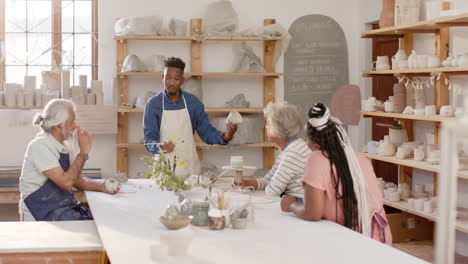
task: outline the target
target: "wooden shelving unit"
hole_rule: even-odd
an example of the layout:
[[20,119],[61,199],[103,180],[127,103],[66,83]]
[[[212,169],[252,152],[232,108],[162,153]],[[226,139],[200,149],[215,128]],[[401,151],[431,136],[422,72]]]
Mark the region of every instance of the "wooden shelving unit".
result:
[[[440,173],[440,166],[438,165],[432,165],[424,161],[416,161],[409,159],[398,159],[394,157],[387,157],[373,154],[365,153],[360,153],[370,159],[375,160],[377,160],[394,164],[423,170],[436,173]],[[468,171],[464,170],[465,171],[459,171],[457,175],[459,178],[464,179],[468,179]]]
[[[438,221],[437,214],[438,216],[438,211],[434,211],[433,213],[427,213],[410,208],[409,207],[408,203],[405,201],[395,202],[391,202],[387,200],[384,200],[384,204],[391,207],[422,217],[432,221],[437,222]],[[468,233],[468,221],[465,221],[457,220],[456,225],[456,229],[462,232],[467,233]]]
[[408,75],[416,75],[414,76],[421,75],[419,76],[429,75],[432,73],[438,74],[439,73],[443,73],[447,75],[467,75],[468,73],[468,68],[466,67],[452,67],[450,68],[426,68],[406,69],[396,70],[374,71],[365,71],[363,74],[364,77],[369,77],[377,75],[399,75],[403,74]]
[[[202,23],[201,19],[192,19],[190,25],[190,36],[113,36],[117,46],[116,64],[122,104],[128,104],[128,78],[140,76],[161,76],[163,72],[122,72],[122,65],[124,60],[128,53],[128,41],[140,40],[153,41],[190,41],[191,59],[190,58],[191,72],[186,72],[185,76],[191,76],[195,78],[216,77],[233,77],[237,78],[244,77],[258,77],[263,78],[263,105],[265,106],[275,99],[275,80],[284,74],[276,72],[273,60],[276,44],[277,41],[283,39],[280,37],[276,37],[265,39],[257,37],[233,36],[202,36]],[[202,65],[202,46],[205,41],[262,41],[264,46],[263,61],[265,72],[246,73],[242,72],[204,72]],[[130,114],[138,113],[142,113],[144,109],[137,109],[121,106],[118,110],[118,131],[116,143],[117,149],[117,172],[128,173],[128,161],[129,149],[144,149],[144,144],[134,144],[128,142],[128,122]],[[198,153],[202,160],[202,153],[201,149],[209,148],[222,148],[239,147],[262,148],[263,154],[263,168],[271,168],[274,162],[274,152],[276,145],[268,142],[235,146],[209,146],[203,143],[198,139],[197,144],[199,150]],[[263,108],[207,108],[205,112],[213,114],[227,114],[234,109],[242,113],[255,114],[263,114]],[[274,24],[276,20],[270,19],[264,19],[264,26]]]
[[[240,113],[255,114],[263,114],[263,108],[205,108],[206,113],[220,113],[227,114],[232,111],[236,111]],[[126,108],[122,107],[118,109],[118,112],[123,113],[143,113],[145,109],[133,108]]]
[[392,113],[378,112],[364,112],[366,111],[360,113],[365,117],[383,117],[396,119],[405,120],[419,121],[440,122],[447,121],[455,119],[456,118],[451,117],[433,116],[426,116],[408,115]]
[[[192,76],[198,77],[205,76],[203,77],[210,76],[226,76],[241,77],[246,76],[244,77],[255,76],[276,77],[283,76],[283,73],[269,72],[214,72],[187,72],[183,75],[187,77]],[[122,72],[117,74],[120,76],[162,76],[164,72]]]
[[257,37],[235,36],[206,36],[206,37],[198,35],[192,36],[114,36],[114,40],[161,40],[168,41],[166,40],[181,41],[263,41],[267,40],[270,41],[274,41],[281,40],[283,37],[274,37],[266,39]]
[[[203,143],[196,143],[197,148],[215,148],[219,149],[230,148],[238,148],[242,147],[259,148],[274,148],[278,146],[275,143],[271,142],[265,142],[261,143],[248,144],[238,145],[230,145],[226,146],[216,145],[210,145]],[[127,144],[117,144],[117,148],[127,148],[138,149],[142,149],[144,148],[144,144],[134,143],[129,143]]]
[[[431,33],[435,35],[435,55],[440,57],[441,61],[445,60],[449,54],[449,27],[457,27],[468,26],[468,13],[460,15],[442,18],[434,20],[421,22],[411,25],[397,26],[373,30],[363,33],[361,38],[390,37],[397,37],[402,38],[401,44],[406,53],[410,54],[413,47],[413,35],[419,33]],[[412,186],[412,168],[425,170],[433,173],[433,181],[435,193],[438,188],[438,173],[440,173],[440,166],[431,165],[425,162],[419,162],[412,160],[400,160],[393,157],[384,157],[376,155],[364,154],[368,158],[399,165],[400,166],[399,181],[401,183],[405,182]],[[446,118],[438,116],[419,116],[377,112],[362,112],[363,117],[377,117],[392,118],[400,121],[408,133],[408,137],[410,141],[414,139],[413,130],[413,125],[414,121],[425,121],[434,122],[434,143],[439,144],[439,129],[441,122],[454,120],[454,118]],[[456,67],[458,68],[431,68],[378,71],[363,71],[363,77],[375,77],[387,75],[400,75],[405,74],[409,77],[416,76],[428,76],[432,74],[442,73],[446,75],[468,75],[468,68]],[[449,105],[449,92],[448,87],[443,80],[437,80],[434,85],[435,89],[435,106]],[[436,214],[427,214],[409,209],[407,203],[402,202],[396,203],[385,201],[386,205],[420,216],[436,222]],[[456,229],[468,233],[468,223],[458,221]],[[468,179],[468,171],[457,172],[458,178],[464,179]]]
[[43,109],[43,107],[14,107],[0,106],[0,110],[26,110],[39,109]]
[[373,30],[366,32],[361,35],[362,38],[371,38],[379,36],[395,36],[393,35],[403,36],[404,34],[423,33],[437,33],[441,29],[449,27],[459,27],[468,25],[468,13],[461,15],[446,17],[428,21],[424,21],[409,25],[396,26]]

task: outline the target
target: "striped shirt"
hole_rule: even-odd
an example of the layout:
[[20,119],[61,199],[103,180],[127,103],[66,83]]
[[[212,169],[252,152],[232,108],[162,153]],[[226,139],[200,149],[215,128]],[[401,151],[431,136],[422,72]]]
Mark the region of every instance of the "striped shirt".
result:
[[302,181],[304,173],[305,164],[309,155],[312,153],[311,151],[303,139],[298,138],[288,144],[282,153],[277,158],[271,170],[262,178],[257,180],[258,190],[262,190],[265,189],[265,193],[269,196],[280,196],[283,194],[300,198],[303,198],[304,192]]

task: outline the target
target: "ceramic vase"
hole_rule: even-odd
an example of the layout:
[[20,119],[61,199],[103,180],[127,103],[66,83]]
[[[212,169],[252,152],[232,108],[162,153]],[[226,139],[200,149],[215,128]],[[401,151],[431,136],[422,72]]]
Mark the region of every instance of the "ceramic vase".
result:
[[406,90],[403,84],[395,84],[393,88],[394,100],[394,109],[395,113],[402,113],[404,110],[406,106]]
[[382,6],[383,6],[379,22],[379,27],[382,28],[394,26],[395,18],[395,0],[383,0],[383,2]]

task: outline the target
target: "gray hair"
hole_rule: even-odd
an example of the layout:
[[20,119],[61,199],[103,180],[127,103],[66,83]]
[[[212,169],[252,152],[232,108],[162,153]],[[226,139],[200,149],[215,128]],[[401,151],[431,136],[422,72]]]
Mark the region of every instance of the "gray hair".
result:
[[274,103],[270,102],[264,110],[264,114],[267,121],[267,133],[272,136],[283,139],[289,139],[298,136],[302,130],[303,122],[300,114],[298,108],[294,105],[290,104],[286,102],[276,102]]
[[68,120],[69,116],[69,110],[75,110],[75,105],[71,100],[61,99],[54,99],[50,101],[45,107],[42,113],[37,113],[33,120],[33,125],[39,127],[46,132],[51,132],[54,127],[60,125],[64,123]]

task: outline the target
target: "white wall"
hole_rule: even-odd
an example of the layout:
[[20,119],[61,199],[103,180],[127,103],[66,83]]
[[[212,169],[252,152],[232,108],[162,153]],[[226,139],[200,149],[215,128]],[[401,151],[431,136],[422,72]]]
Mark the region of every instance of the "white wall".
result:
[[[287,2],[275,0],[258,0],[254,1],[242,0],[234,0],[233,4],[239,16],[241,28],[262,25],[264,18],[274,18],[287,29],[295,19],[307,14],[323,14],[332,17],[343,27],[348,42],[350,70],[350,83],[360,82],[356,46],[356,41],[360,31],[357,27],[357,14],[358,6],[352,1],[328,0],[296,0]],[[180,0],[169,1],[155,0],[114,0],[110,1],[99,1],[99,76],[103,81],[106,103],[111,105],[112,99],[111,81],[116,75],[116,45],[113,39],[113,23],[118,17],[129,16],[138,16],[158,14],[168,18],[175,17],[180,19],[203,18],[205,6],[215,0],[184,1]],[[30,127],[33,111],[0,111],[1,146],[0,157],[1,165],[21,165],[27,143],[34,137],[35,130]],[[240,91],[247,95],[253,106],[262,106],[262,87],[260,78],[210,78],[204,78],[204,102],[207,107],[221,106],[228,99]],[[87,167],[101,167],[105,176],[111,176],[115,172],[116,162],[115,136],[94,136],[94,144]],[[145,59],[150,59],[152,54],[159,54],[180,56],[188,61],[190,54],[188,42],[154,42],[134,41],[129,43],[129,52],[133,52]],[[203,62],[205,71],[230,71],[233,44],[228,42],[210,42],[203,45]],[[261,150],[246,149],[241,152],[237,151],[213,150],[205,151],[205,158],[218,164],[226,164],[230,155],[240,153],[247,156],[252,165],[261,166]],[[129,83],[129,94],[131,99],[147,90],[159,91],[163,88],[158,77],[131,77]],[[142,138],[141,121],[141,114],[131,114],[130,131],[130,141],[135,142]],[[132,177],[145,169],[139,158],[146,154],[145,151],[131,150],[130,168]],[[283,78],[276,81],[277,99],[283,100]],[[258,54],[262,54],[261,42],[248,43],[253,45]],[[283,72],[283,58],[280,58],[276,71]],[[351,136],[358,134],[351,132]]]
[[[360,0],[359,16],[360,22],[360,28],[365,28],[369,29],[369,22],[379,21],[382,1],[368,0]],[[449,45],[451,54],[456,55],[468,52],[468,29],[464,28],[452,28],[450,31],[450,41]],[[415,34],[414,48],[418,54],[430,54],[434,53],[434,36],[431,34]],[[361,70],[369,69],[371,64],[371,51],[372,47],[369,39],[358,40],[360,57],[364,59],[359,61]],[[425,122],[415,122],[415,129],[414,131],[416,140],[424,140],[426,133],[433,133],[433,123]],[[432,181],[432,174],[419,170],[415,170],[413,174],[413,184],[420,183],[427,184],[429,190],[433,190]],[[468,207],[468,181],[459,180],[458,206]],[[457,232],[457,252],[464,255],[468,255],[468,251],[465,246],[468,242],[468,235]],[[363,143],[371,138],[370,122],[366,121],[359,126],[362,132],[359,141]],[[468,84],[468,76],[457,76],[449,78],[454,84],[454,88],[465,88]],[[372,84],[369,78],[361,78],[360,82],[362,93],[367,95],[366,98],[372,93]],[[452,9],[468,9],[468,2],[465,0],[451,0]],[[453,106],[462,106],[461,96],[452,92],[450,102]],[[433,89],[426,91],[429,96],[427,104],[433,104],[434,93]]]

